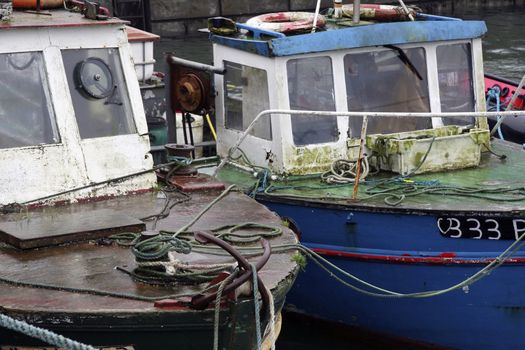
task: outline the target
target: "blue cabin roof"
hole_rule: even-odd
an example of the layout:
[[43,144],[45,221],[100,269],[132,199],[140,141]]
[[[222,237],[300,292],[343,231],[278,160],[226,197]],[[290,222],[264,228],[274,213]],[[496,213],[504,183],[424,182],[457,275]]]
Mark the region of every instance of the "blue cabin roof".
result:
[[[266,40],[256,40],[248,38],[243,38],[212,35],[211,40],[216,43],[226,46],[268,57],[277,56],[287,56],[299,54],[311,53],[353,48],[423,42],[443,41],[476,38],[486,34],[487,28],[484,21],[463,21],[452,18],[433,16],[426,16],[420,21],[379,23],[354,27],[345,27],[341,29],[332,29],[320,32],[289,36],[284,36],[279,33],[275,33],[277,37]],[[239,25],[242,29],[251,28],[245,25]]]

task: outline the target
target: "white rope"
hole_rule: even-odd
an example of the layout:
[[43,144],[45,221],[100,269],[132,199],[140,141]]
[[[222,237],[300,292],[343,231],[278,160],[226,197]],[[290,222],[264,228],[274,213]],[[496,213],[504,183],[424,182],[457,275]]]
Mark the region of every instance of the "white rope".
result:
[[222,268],[233,268],[237,266],[237,263],[228,263],[206,264],[192,264],[184,262],[176,258],[174,252],[169,252],[168,255],[169,261],[161,261],[141,262],[137,262],[138,266],[142,267],[167,266],[182,269],[205,270],[209,269]]
[[398,0],[401,6],[411,21],[412,21],[416,20],[414,18],[405,4],[403,0]]
[[192,264],[183,262],[175,257],[176,252],[169,252],[168,255],[169,261],[155,261],[137,262],[137,266],[142,267],[153,267],[160,266],[164,267],[167,274],[172,276],[176,274],[178,270],[187,270],[200,271],[220,269],[231,269],[237,267],[239,264],[235,262],[231,263],[203,264]]
[[[331,163],[330,170],[326,172],[321,175],[321,179],[327,183],[332,184],[342,184],[354,182],[356,178],[357,174],[357,161],[352,161],[344,159],[339,159]],[[367,176],[368,176],[370,168],[368,158],[366,155],[362,159],[362,168],[361,173],[359,177],[359,181],[364,181]]]

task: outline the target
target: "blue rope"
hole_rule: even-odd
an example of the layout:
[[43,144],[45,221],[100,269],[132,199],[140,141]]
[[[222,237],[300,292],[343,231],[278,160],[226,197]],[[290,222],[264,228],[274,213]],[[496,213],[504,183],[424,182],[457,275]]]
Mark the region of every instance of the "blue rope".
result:
[[[489,110],[492,108],[489,108],[490,102],[493,98],[496,102],[496,109],[495,109],[498,113],[501,109],[500,102],[500,88],[496,86],[489,89],[488,93],[487,104],[487,109]],[[497,130],[499,138],[504,141],[504,137],[502,133],[501,126],[502,125],[500,125]],[[501,116],[497,116],[497,121],[501,120]]]
[[5,315],[0,314],[0,326],[22,333],[31,337],[39,339],[50,345],[71,350],[98,350],[90,345],[83,344],[67,338],[63,336],[42,328],[31,325],[23,321],[17,320]]
[[255,325],[256,329],[257,350],[261,350],[262,341],[261,330],[260,307],[257,294],[258,290],[258,277],[256,268],[255,264],[251,263],[252,275],[252,284],[254,300]]
[[179,156],[168,156],[168,161],[172,162],[176,162],[177,165],[187,166],[191,164],[192,162],[192,158],[183,157]]
[[261,168],[261,173],[258,174],[258,179],[252,190],[248,196],[255,197],[256,193],[260,193],[264,192],[269,185],[269,183],[268,179],[271,174],[269,169],[263,168]]

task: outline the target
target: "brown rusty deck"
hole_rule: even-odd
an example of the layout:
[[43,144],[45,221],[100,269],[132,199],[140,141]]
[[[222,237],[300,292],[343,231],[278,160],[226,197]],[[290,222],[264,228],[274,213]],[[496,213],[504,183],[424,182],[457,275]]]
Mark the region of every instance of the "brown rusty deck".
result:
[[[121,293],[137,296],[163,296],[176,294],[197,293],[202,289],[201,285],[154,286],[135,281],[128,275],[114,268],[121,267],[131,270],[135,265],[134,257],[128,248],[114,244],[108,245],[92,240],[79,242],[28,250],[20,250],[4,243],[0,244],[1,277],[28,283],[50,284],[55,286]],[[98,314],[135,312],[146,313],[159,310],[154,307],[153,302],[140,301],[62,291],[16,286],[0,283],[0,306],[13,312],[58,312]],[[107,213],[112,212],[118,217],[122,215],[137,220],[160,212],[165,204],[165,199],[156,192],[110,200],[66,206],[40,208],[28,213],[0,215],[0,225],[12,225],[21,220],[27,220],[27,215],[32,215],[42,218],[57,218],[82,216],[94,211]],[[189,230],[208,230],[224,225],[254,222],[280,226],[286,231],[282,236],[270,240],[271,245],[297,242],[291,231],[281,226],[280,219],[273,213],[243,194],[231,191],[227,196],[206,212]],[[169,216],[159,221],[156,228],[166,230],[174,231],[191,221],[197,213],[221,193],[216,191],[207,193],[197,192],[191,194],[191,200],[174,206]],[[260,274],[267,287],[274,288],[281,281],[290,277],[290,273],[296,269],[296,264],[291,262],[291,253],[273,254]],[[230,258],[192,253],[186,259],[213,263],[221,261],[230,261]],[[153,228],[150,221],[147,228]]]
[[49,215],[41,212],[37,213],[29,213],[15,221],[6,221],[0,222],[0,240],[21,249],[25,249],[50,246],[70,242],[106,237],[112,234],[124,232],[142,232],[145,228],[145,224],[138,219],[127,215],[116,210],[108,209],[90,210],[83,212],[74,213],[60,212],[53,215]]

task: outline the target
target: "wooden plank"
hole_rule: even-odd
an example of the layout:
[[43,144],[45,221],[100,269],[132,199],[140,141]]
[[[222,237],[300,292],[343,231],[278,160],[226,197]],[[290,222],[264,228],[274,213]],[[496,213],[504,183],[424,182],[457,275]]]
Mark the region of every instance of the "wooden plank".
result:
[[198,174],[195,176],[174,176],[170,178],[169,182],[180,190],[184,192],[209,191],[221,191],[225,189],[225,184],[216,180],[210,176],[205,174]]
[[0,222],[0,241],[10,244],[20,249],[27,249],[61,244],[67,242],[91,240],[106,237],[112,234],[124,232],[142,232],[145,228],[145,224],[141,221],[126,214],[109,209],[85,211],[71,213],[63,212],[45,212],[32,214],[20,220]]

